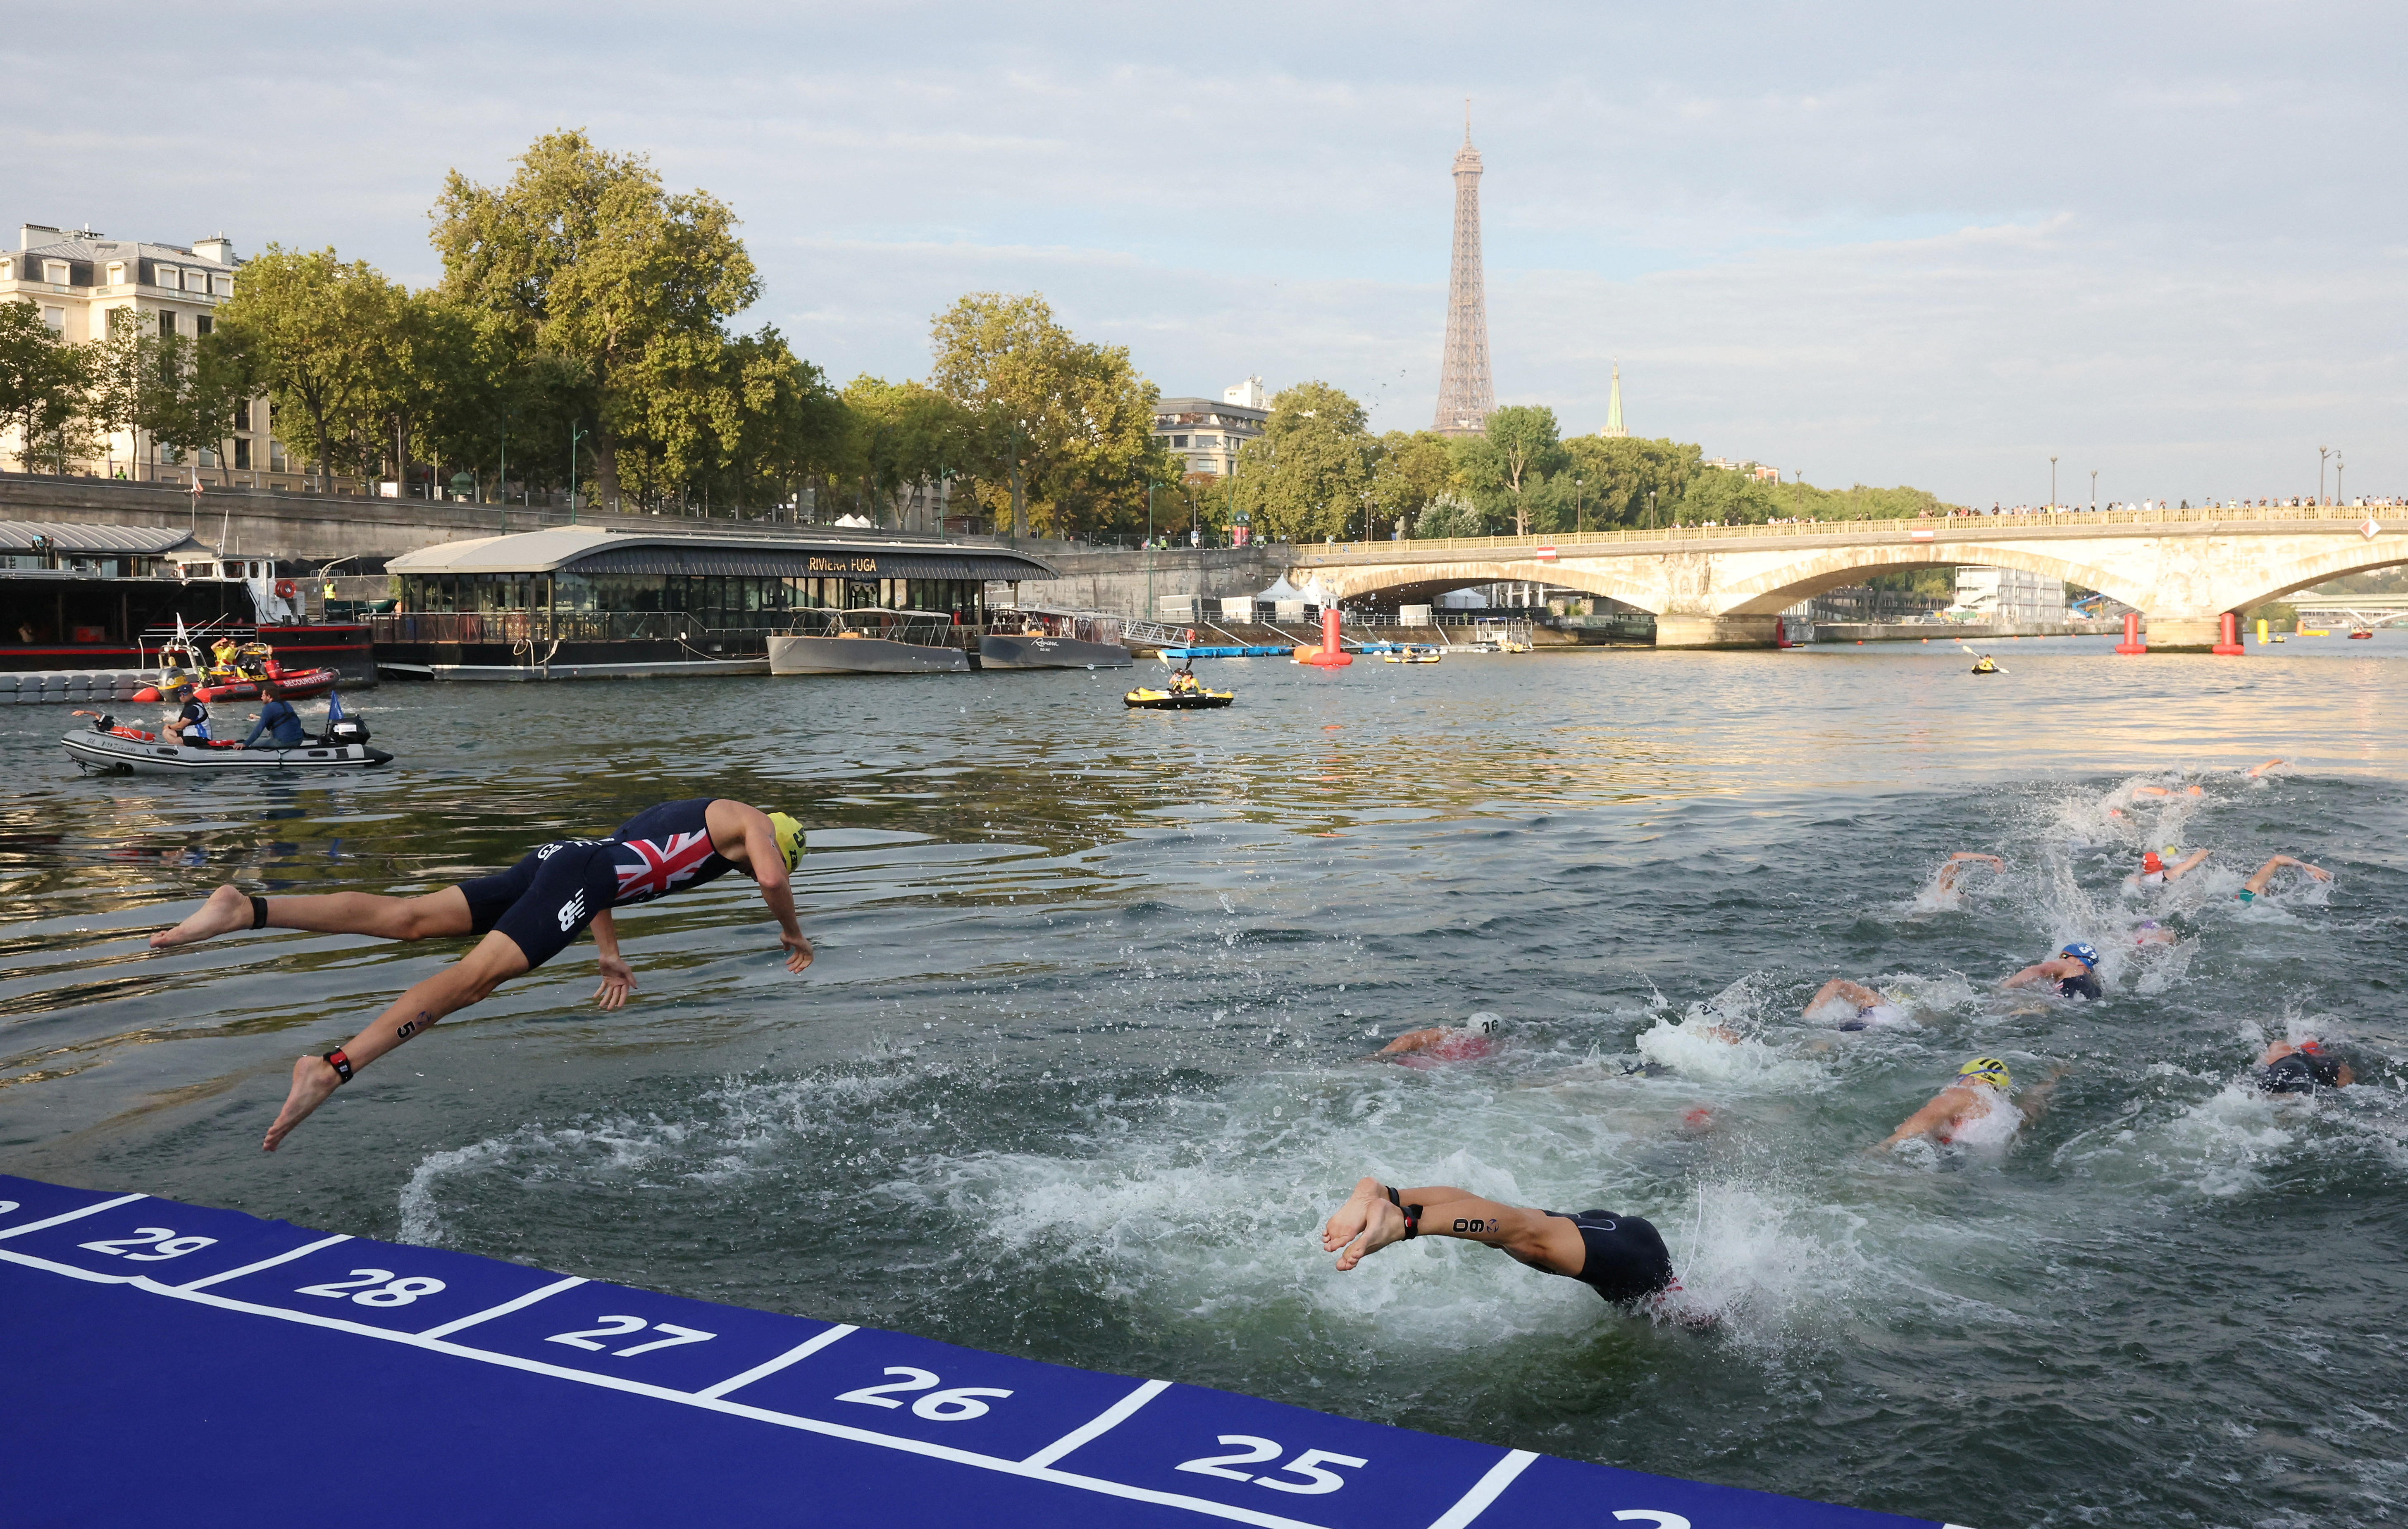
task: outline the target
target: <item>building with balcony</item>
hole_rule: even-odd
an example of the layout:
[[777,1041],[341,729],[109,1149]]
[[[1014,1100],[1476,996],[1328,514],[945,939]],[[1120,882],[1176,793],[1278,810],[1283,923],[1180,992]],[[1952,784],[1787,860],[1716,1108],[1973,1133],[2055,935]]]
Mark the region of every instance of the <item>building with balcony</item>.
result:
[[[63,343],[86,344],[106,336],[112,311],[131,309],[146,332],[196,339],[212,332],[218,308],[231,298],[241,263],[223,235],[182,246],[108,238],[97,232],[24,223],[15,251],[0,250],[0,299],[31,302]],[[117,432],[101,444],[101,454],[79,464],[86,472],[137,480],[189,478],[195,467],[218,482],[237,481],[260,486],[302,487],[302,479],[269,428],[269,403],[262,396],[242,406],[222,446],[181,464],[143,432]],[[0,436],[0,457],[22,467],[22,444],[12,432]]]
[[1163,398],[1155,406],[1153,436],[1186,461],[1185,472],[1226,477],[1234,472],[1237,456],[1244,441],[1263,436],[1268,413],[1261,378],[1256,377],[1226,389],[1221,402],[1198,397]]

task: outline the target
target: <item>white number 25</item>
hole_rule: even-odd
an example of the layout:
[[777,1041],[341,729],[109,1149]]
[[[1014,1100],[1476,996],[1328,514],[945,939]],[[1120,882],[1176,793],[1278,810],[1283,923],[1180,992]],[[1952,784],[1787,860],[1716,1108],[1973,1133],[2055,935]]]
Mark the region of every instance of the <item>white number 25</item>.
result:
[[1226,1468],[1232,1465],[1262,1464],[1276,1459],[1283,1450],[1283,1444],[1253,1436],[1219,1436],[1220,1444],[1248,1446],[1246,1450],[1227,1455],[1197,1458],[1177,1465],[1178,1470],[1215,1476],[1297,1494],[1320,1494],[1336,1492],[1348,1483],[1333,1471],[1321,1468],[1324,1464],[1354,1467],[1366,1466],[1367,1460],[1319,1450],[1306,1450],[1278,1469],[1305,1479],[1301,1481],[1283,1480],[1271,1476],[1253,1476],[1245,1471]]

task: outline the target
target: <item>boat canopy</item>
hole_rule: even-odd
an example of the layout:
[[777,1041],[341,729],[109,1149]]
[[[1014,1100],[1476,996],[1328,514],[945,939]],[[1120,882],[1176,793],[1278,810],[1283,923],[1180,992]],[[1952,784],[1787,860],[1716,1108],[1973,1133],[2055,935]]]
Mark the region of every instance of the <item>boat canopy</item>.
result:
[[781,579],[835,578],[1014,581],[1059,578],[1058,570],[1034,556],[996,547],[924,539],[710,535],[566,526],[497,536],[442,543],[391,558],[386,570],[394,575],[509,575],[543,573],[687,575]]

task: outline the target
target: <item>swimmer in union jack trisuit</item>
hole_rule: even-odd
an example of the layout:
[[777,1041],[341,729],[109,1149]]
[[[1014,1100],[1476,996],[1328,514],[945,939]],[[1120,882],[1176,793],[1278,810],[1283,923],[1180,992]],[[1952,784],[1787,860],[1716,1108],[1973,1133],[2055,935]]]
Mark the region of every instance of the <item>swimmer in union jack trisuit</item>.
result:
[[549,962],[592,925],[602,979],[595,998],[604,1010],[621,1007],[637,981],[621,956],[611,910],[704,884],[734,869],[750,875],[778,922],[790,973],[803,972],[814,955],[796,921],[789,879],[802,854],[802,827],[796,819],[728,799],[697,798],[655,806],[631,819],[608,839],[560,839],[536,849],[509,870],[410,899],[355,893],[266,899],[222,885],[194,916],[150,938],[152,948],[173,947],[243,929],[279,928],[371,935],[409,941],[434,936],[481,936],[480,942],[454,965],[413,986],[346,1046],[295,1062],[288,1099],[263,1140],[269,1151],[355,1071],[458,1009],[479,1002],[502,982]]

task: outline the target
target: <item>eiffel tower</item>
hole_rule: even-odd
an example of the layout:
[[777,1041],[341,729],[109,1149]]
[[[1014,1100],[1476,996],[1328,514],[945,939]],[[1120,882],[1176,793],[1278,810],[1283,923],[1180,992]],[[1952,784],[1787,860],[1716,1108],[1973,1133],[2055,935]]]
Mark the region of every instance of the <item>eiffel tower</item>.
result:
[[1469,113],[1467,102],[1466,140],[1455,159],[1452,172],[1455,186],[1453,251],[1447,322],[1434,430],[1442,436],[1458,436],[1481,435],[1486,416],[1496,407],[1485,320],[1480,231],[1479,183],[1483,169],[1480,154],[1470,142]]

